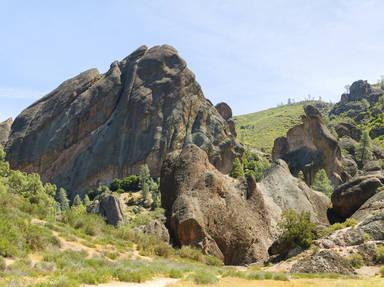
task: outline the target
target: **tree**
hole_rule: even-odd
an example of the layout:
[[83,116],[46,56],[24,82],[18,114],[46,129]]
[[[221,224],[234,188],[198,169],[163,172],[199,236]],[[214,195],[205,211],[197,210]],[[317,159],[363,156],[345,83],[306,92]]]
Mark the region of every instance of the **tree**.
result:
[[140,171],[141,183],[142,190],[145,182],[149,183],[148,182],[150,178],[150,172],[149,168],[147,164],[145,164],[141,167]]
[[315,176],[312,187],[313,189],[321,192],[330,197],[333,191],[333,187],[324,169],[320,169]]
[[85,206],[89,206],[91,203],[90,199],[88,195],[85,195],[84,200],[83,198],[83,202]]
[[63,211],[68,210],[70,206],[69,204],[69,200],[67,196],[67,194],[64,188],[60,188],[57,193],[56,197],[56,201],[59,203],[60,210]]
[[236,158],[233,163],[232,169],[230,173],[230,176],[234,178],[238,178],[242,176],[244,176],[244,172],[243,167],[239,158]]
[[372,148],[371,139],[367,130],[364,130],[362,134],[362,136],[360,142],[356,151],[356,157],[358,160],[360,164],[360,167],[364,166],[364,164],[368,161],[372,159]]
[[82,201],[79,195],[77,194],[74,199],[73,202],[72,206],[79,206],[83,205]]
[[281,219],[278,223],[278,227],[281,233],[279,239],[281,241],[285,243],[292,248],[296,246],[299,246],[303,248],[308,248],[316,237],[316,225],[313,223],[311,221],[309,212],[304,212],[300,213],[300,214],[293,210],[286,210],[282,212]]

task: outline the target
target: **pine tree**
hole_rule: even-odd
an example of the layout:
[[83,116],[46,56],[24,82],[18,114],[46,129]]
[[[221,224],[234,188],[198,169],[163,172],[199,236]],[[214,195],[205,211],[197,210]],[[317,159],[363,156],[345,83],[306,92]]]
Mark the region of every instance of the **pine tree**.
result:
[[83,202],[85,206],[89,206],[91,203],[90,199],[88,195],[85,195],[84,200],[83,198]]
[[79,195],[77,194],[74,199],[73,202],[73,204],[71,205],[75,206],[79,206],[83,205],[83,204]]
[[361,167],[368,161],[372,159],[372,147],[371,140],[369,134],[367,130],[364,130],[362,134],[362,137],[359,144],[358,148],[356,152],[356,156],[359,162]]
[[232,169],[230,173],[230,176],[234,178],[238,178],[239,177],[244,176],[244,172],[243,167],[239,158],[236,158],[233,163]]
[[330,180],[329,180],[327,175],[324,169],[320,169],[315,176],[314,181],[312,187],[313,189],[321,192],[325,194],[330,197],[333,191],[333,188]]
[[67,196],[67,194],[64,188],[60,188],[58,191],[56,199],[59,204],[61,211],[63,211],[68,210],[70,206],[69,204],[69,200]]
[[148,165],[147,166],[146,164],[142,166],[140,170],[141,186],[142,190],[144,187],[144,183],[149,183],[150,177],[150,171]]

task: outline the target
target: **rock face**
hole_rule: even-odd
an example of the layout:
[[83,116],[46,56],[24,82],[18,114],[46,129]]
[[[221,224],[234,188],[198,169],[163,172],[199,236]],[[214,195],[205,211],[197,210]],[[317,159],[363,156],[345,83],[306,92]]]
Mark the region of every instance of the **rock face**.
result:
[[362,133],[360,129],[353,125],[348,123],[340,123],[335,126],[335,130],[337,134],[340,138],[346,136],[351,138],[356,141],[360,141]]
[[94,201],[87,208],[87,212],[92,213],[98,214],[104,217],[107,223],[116,226],[120,224],[124,219],[123,206],[119,199],[115,196],[111,194],[103,194],[97,197],[96,197]]
[[178,245],[190,245],[202,248],[206,253],[215,255],[224,259],[225,264],[241,264],[250,263],[267,257],[267,249],[271,241],[271,235],[269,229],[269,218],[262,195],[257,189],[248,190],[246,185],[219,172],[209,161],[206,153],[195,145],[188,145],[179,153],[175,152],[169,156],[163,165],[161,177],[161,195],[162,205],[166,210],[168,225],[173,242]]
[[219,113],[227,122],[230,130],[233,135],[237,136],[235,125],[235,122],[232,117],[232,110],[229,105],[223,102],[220,103],[215,106],[215,107]]
[[304,107],[305,114],[302,118],[303,124],[298,125],[290,129],[287,133],[286,137],[276,138],[272,153],[273,160],[281,158],[287,162],[293,175],[297,176],[301,170],[308,185],[311,185],[316,172],[323,168],[335,187],[345,180],[346,176],[342,171],[342,157],[340,148],[336,139],[331,134],[322,120],[320,112],[314,106],[308,105]]
[[152,220],[142,228],[143,233],[154,236],[167,243],[169,243],[170,239],[169,233],[167,228],[165,227],[164,223],[159,220]]
[[383,186],[384,182],[384,176],[379,173],[375,173],[367,175],[360,176],[348,182],[343,184],[336,188],[331,198],[334,212],[343,219],[345,219],[351,216],[370,198],[377,192],[379,187]]
[[93,186],[137,172],[142,164],[147,163],[152,175],[159,176],[162,163],[167,153],[181,148],[188,143],[193,143],[199,146],[209,154],[209,160],[221,171],[225,173],[230,171],[233,159],[242,153],[242,147],[238,145],[227,123],[215,108],[204,96],[193,74],[174,48],[164,45],[151,48],[141,47],[121,61],[114,62],[107,73],[101,74],[95,69],[88,70],[63,83],[56,89],[23,111],[15,120],[7,146],[8,160],[13,168],[39,173],[43,180],[50,181],[69,191],[72,197],[76,193],[83,193],[89,186]]
[[5,121],[0,123],[0,145],[6,146],[5,145],[8,140],[8,139],[10,132],[13,120],[11,119],[13,118],[10,118]]
[[[281,161],[266,176],[262,183],[257,184],[253,181],[236,180],[220,173],[209,161],[206,153],[195,145],[188,145],[180,152],[171,152],[163,165],[161,176],[161,192],[162,206],[166,209],[167,223],[173,243],[177,245],[191,245],[202,248],[205,252],[223,258],[226,264],[245,264],[268,258],[268,249],[277,234],[276,225],[282,210],[292,208],[302,211],[310,211],[313,220],[321,224],[327,224],[326,211],[330,204],[326,197],[311,190],[302,182],[302,187],[297,186],[299,180],[291,175],[286,164]],[[281,179],[285,181],[281,185]]]
[[378,192],[373,196],[366,201],[352,216],[354,218],[359,221],[361,221],[366,218],[372,215],[375,215],[384,212],[384,190]]
[[347,260],[339,255],[335,252],[330,250],[323,250],[314,255],[306,257],[300,260],[292,266],[291,273],[336,273],[348,275],[354,273],[353,267],[351,265]]
[[264,196],[271,218],[271,225],[273,229],[279,220],[283,210],[292,209],[299,213],[304,212],[310,212],[312,221],[320,225],[328,225],[327,210],[331,207],[331,203],[328,197],[322,193],[315,191],[310,188],[301,180],[291,175],[288,165],[282,160],[277,160],[275,164],[266,172],[262,181],[257,186]]

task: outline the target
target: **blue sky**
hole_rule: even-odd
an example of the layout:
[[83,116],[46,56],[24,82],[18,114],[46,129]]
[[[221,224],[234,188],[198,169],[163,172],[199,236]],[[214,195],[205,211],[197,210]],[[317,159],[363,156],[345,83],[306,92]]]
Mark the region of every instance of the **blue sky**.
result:
[[326,100],[338,101],[345,85],[357,79],[377,80],[384,72],[384,1],[354,0],[283,1],[273,0],[264,1],[240,0],[197,0],[191,1],[181,0],[155,1],[143,0],[68,0],[64,1],[34,0],[0,0],[0,121],[10,116],[14,117],[24,108],[54,88],[66,79],[92,67],[96,67],[104,73],[114,60],[122,59],[139,46],[145,44],[149,46],[166,43],[175,46],[196,75],[207,97],[215,103],[225,101],[231,105],[235,114],[247,113],[275,106],[281,102],[286,102],[288,98],[303,99],[309,94],[316,98],[321,97]]

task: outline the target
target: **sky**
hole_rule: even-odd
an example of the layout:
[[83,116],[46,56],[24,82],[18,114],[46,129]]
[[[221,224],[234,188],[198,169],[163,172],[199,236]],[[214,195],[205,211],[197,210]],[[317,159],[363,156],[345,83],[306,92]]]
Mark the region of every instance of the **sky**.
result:
[[94,66],[104,73],[114,60],[122,59],[143,44],[150,46],[167,43],[175,47],[187,62],[203,89],[205,96],[215,103],[226,101],[236,115],[254,112],[285,103],[290,97],[300,101],[309,95],[328,101],[337,102],[346,85],[360,79],[376,82],[384,73],[384,1],[364,0],[292,0],[288,1],[228,0],[80,0],[53,1],[49,0],[0,0],[0,120],[17,116],[22,110],[69,78]]

